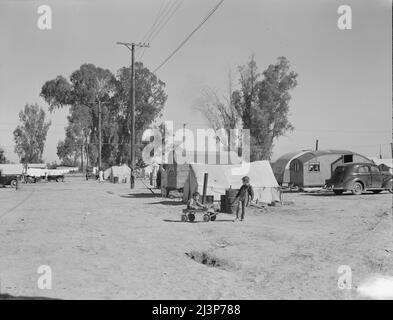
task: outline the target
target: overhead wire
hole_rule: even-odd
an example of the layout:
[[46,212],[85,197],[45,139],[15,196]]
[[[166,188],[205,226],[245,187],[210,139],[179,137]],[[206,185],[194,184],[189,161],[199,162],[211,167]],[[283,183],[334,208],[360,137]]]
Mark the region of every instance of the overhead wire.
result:
[[153,73],[155,73],[161,68],[179,51],[195,33],[201,28],[216,11],[221,5],[224,1],[225,0],[220,0],[217,4],[208,14],[196,28],[178,45],[167,58],[162,61],[154,70]]

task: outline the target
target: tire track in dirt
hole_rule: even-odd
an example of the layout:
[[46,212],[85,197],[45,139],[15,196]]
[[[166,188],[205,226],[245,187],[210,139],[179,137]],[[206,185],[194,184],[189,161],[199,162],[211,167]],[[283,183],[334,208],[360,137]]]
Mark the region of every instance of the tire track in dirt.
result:
[[34,194],[35,190],[34,188],[26,197],[14,206],[11,208],[7,210],[3,213],[0,214],[0,219],[4,218],[7,215],[15,210],[22,205]]

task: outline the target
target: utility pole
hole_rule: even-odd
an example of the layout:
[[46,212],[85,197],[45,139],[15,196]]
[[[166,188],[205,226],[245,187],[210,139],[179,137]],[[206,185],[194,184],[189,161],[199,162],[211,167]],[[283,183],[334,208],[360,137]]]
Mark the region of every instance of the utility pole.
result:
[[389,144],[391,145],[391,156],[393,159],[393,142]]
[[98,122],[99,140],[99,151],[98,149],[99,157],[99,163],[98,167],[99,173],[102,169],[102,156],[101,152],[102,148],[102,130],[101,125],[102,127],[101,120],[101,102],[99,98],[98,101]]
[[135,65],[134,67],[135,61],[134,57],[135,53],[135,47],[150,47],[150,45],[145,43],[137,43],[117,42],[117,44],[122,45],[126,47],[130,50],[131,54],[131,75],[130,98],[130,128],[130,165],[131,169],[130,182],[130,188],[134,190],[134,184],[135,176],[134,178],[135,160]]
[[83,167],[83,150],[84,146],[82,141],[81,148],[81,169],[82,173],[84,168]]
[[183,123],[183,137],[182,139],[183,143],[183,147],[182,156],[185,157],[186,157],[187,153],[186,150],[185,139],[186,141],[185,134],[186,125],[187,124]]

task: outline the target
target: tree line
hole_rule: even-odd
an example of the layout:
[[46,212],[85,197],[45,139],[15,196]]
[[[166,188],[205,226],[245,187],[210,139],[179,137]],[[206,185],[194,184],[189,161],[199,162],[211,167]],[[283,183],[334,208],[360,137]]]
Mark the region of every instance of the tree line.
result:
[[[130,114],[129,110],[130,92],[130,67],[122,67],[114,74],[109,70],[90,64],[83,64],[67,78],[61,75],[44,83],[39,94],[48,104],[51,113],[62,108],[68,107],[68,124],[65,130],[65,138],[57,144],[57,154],[63,165],[78,166],[81,159],[85,159],[90,166],[98,165],[98,105],[101,105],[102,131],[102,162],[104,167],[128,162],[130,158]],[[206,88],[196,102],[196,108],[201,111],[213,129],[224,128],[228,130],[237,128],[250,129],[251,145],[251,160],[270,159],[275,139],[292,130],[294,126],[288,121],[290,96],[289,92],[297,86],[297,74],[291,70],[289,61],[284,57],[279,57],[275,63],[270,65],[260,74],[253,55],[247,63],[238,67],[237,72],[238,83],[234,84],[231,74],[228,81],[228,94],[223,97],[211,88]],[[158,123],[167,99],[165,83],[140,62],[135,62],[136,87],[135,91],[136,131],[136,154],[139,159],[144,145],[141,141],[143,132],[153,124],[165,131],[163,125]],[[51,122],[45,120],[45,111],[36,104],[26,104],[25,108],[19,113],[20,123],[14,131],[15,151],[23,162],[41,162],[46,138]],[[0,159],[5,154],[0,152]]]
[[[250,129],[250,160],[270,160],[275,140],[286,133],[295,129],[288,119],[290,107],[289,103],[291,98],[290,91],[297,87],[297,73],[291,70],[289,59],[280,56],[275,63],[270,65],[260,74],[253,54],[247,63],[237,68],[238,84],[234,83],[231,72],[228,77],[228,93],[222,97],[216,90],[208,87],[204,89],[201,97],[197,100],[195,107],[201,111],[213,129],[224,129],[228,130],[236,128]],[[232,144],[230,141],[226,148],[230,149]]]

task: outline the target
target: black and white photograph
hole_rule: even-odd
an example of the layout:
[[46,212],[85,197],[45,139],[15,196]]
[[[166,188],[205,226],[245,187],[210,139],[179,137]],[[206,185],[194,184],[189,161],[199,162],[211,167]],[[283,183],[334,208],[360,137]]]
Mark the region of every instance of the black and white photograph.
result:
[[256,300],[393,300],[393,257],[392,0],[0,0],[0,300],[149,300],[152,304],[145,312],[146,317],[236,318],[247,310],[241,301]]

